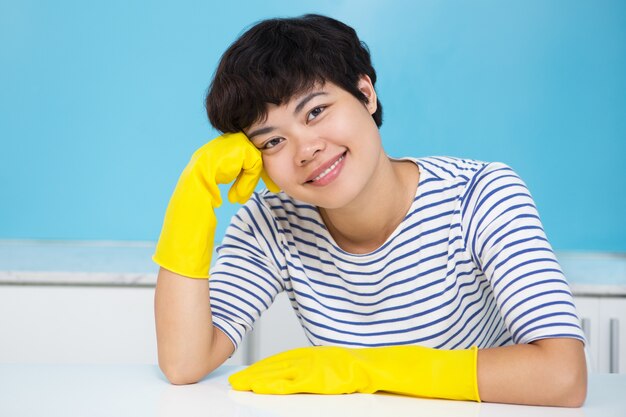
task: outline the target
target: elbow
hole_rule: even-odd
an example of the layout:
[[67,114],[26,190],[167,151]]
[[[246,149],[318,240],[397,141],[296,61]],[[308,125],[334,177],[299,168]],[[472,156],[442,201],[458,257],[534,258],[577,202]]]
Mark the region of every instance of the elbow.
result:
[[567,390],[567,400],[564,406],[569,407],[577,408],[583,406],[585,402],[587,394],[587,378],[585,374],[584,378],[581,378],[570,385]]
[[578,408],[584,405],[587,395],[587,372],[586,365],[580,366],[571,366],[569,369],[565,368],[562,371],[562,377],[557,379],[559,380],[558,385],[559,389],[557,406],[574,408]]
[[176,363],[161,361],[159,361],[159,366],[162,372],[169,382],[174,385],[185,385],[197,383],[210,372],[205,372],[203,367],[196,363]]
[[537,343],[547,352],[543,359],[542,366],[545,370],[542,374],[543,398],[537,405],[542,405],[575,408],[583,406],[587,396],[587,367],[583,345],[579,340],[563,339],[547,339]]
[[160,365],[161,370],[169,382],[174,385],[182,385],[193,384],[199,381],[201,379],[184,369],[177,367],[168,366]]

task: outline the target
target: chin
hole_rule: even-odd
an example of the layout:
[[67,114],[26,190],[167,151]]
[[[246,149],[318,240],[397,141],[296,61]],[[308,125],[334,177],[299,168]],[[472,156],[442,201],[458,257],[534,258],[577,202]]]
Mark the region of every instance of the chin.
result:
[[319,198],[304,200],[302,200],[323,209],[330,210],[340,209],[345,207],[349,205],[352,200],[353,202],[353,196],[346,193],[332,193],[333,195],[328,198]]
[[312,189],[308,187],[299,187],[295,189],[289,189],[281,188],[285,193],[291,197],[300,201],[325,209],[330,210],[343,208],[347,206],[358,196],[359,184],[347,183],[335,184],[339,187],[321,187],[317,189]]

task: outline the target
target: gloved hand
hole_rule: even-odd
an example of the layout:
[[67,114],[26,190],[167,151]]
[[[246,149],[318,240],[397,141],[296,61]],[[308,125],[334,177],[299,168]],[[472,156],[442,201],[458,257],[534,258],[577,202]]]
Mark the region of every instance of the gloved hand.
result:
[[217,184],[226,184],[235,181],[228,193],[229,201],[243,204],[249,199],[261,176],[270,191],[277,192],[278,188],[269,178],[263,169],[261,153],[248,139],[243,133],[221,135],[207,143],[196,151],[181,175],[167,207],[161,234],[152,258],[159,265],[178,274],[193,278],[208,278],[213,248],[216,223],[214,209],[222,204],[220,192]]
[[355,349],[329,346],[300,348],[284,352],[262,360],[241,371],[230,376],[229,381],[234,390],[251,391],[262,394],[314,393],[319,394],[369,393],[384,391],[399,394],[422,397],[480,401],[477,383],[477,347],[465,350],[442,350],[410,345]]

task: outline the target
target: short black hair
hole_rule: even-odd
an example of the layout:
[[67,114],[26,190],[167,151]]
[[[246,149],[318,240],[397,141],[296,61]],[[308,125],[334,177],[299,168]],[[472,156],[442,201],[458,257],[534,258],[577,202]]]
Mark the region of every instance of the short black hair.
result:
[[[371,63],[370,53],[366,44],[360,40],[353,28],[333,18],[315,14],[307,14],[296,18],[275,18],[258,22],[239,37],[223,54],[207,94],[205,104],[209,120],[214,127],[224,133],[237,132],[267,118],[267,104],[280,105],[287,102],[296,95],[307,91],[318,83],[331,82],[348,92],[364,103],[368,103],[368,99],[358,88],[359,77],[368,75],[374,86],[376,81],[376,73]],[[372,115],[378,128],[382,125],[382,105],[377,99],[377,111]]]

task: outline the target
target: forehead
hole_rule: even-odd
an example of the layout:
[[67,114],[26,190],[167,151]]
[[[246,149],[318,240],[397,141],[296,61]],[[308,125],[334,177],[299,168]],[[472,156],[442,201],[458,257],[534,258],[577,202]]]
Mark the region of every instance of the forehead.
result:
[[309,86],[301,90],[294,92],[292,96],[278,105],[272,103],[268,103],[266,107],[268,109],[274,109],[282,107],[295,109],[302,101],[308,97],[313,94],[318,95],[318,93],[327,93],[333,90],[336,86],[331,82],[317,81]]

